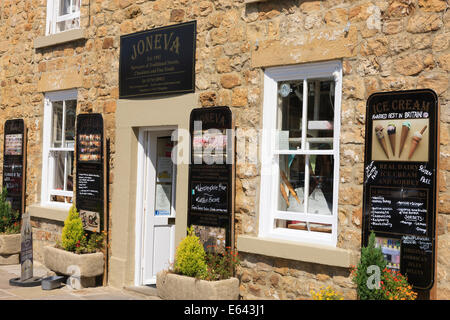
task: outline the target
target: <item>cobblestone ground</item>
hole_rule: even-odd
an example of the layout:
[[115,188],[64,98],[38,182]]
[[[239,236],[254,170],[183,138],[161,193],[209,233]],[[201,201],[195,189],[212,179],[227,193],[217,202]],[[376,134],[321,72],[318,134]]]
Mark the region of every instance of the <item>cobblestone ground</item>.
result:
[[[80,290],[74,290],[67,286],[51,290],[42,290],[41,286],[25,288],[27,287],[10,286],[9,279],[20,277],[20,265],[10,265],[6,266],[0,266],[0,300],[161,300],[156,296],[140,294],[133,291],[108,287],[102,287],[88,288]],[[37,262],[34,263],[34,276],[39,277],[44,277],[49,275],[49,271],[43,266]]]

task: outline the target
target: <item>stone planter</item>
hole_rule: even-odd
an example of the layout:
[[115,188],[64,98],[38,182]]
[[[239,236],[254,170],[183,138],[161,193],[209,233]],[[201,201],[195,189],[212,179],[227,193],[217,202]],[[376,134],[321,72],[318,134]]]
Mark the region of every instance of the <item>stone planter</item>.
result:
[[199,280],[194,278],[170,273],[166,271],[163,271],[157,274],[157,283],[156,283],[158,294],[162,299],[169,300],[239,300],[239,280],[236,278],[232,278],[224,280],[214,281]]
[[0,265],[6,265],[19,264],[19,256],[21,249],[21,234],[2,234],[0,237]]
[[101,252],[86,254],[78,254],[53,247],[48,247],[44,247],[44,263],[46,267],[59,274],[69,276],[68,283],[73,289],[82,289],[82,288],[95,286],[95,277],[103,274],[104,270],[104,256]]

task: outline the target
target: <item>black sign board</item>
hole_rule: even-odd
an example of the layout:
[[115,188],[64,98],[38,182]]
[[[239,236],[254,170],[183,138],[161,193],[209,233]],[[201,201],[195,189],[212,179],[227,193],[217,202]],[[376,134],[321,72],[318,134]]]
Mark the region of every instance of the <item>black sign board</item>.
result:
[[33,278],[33,248],[32,233],[32,229],[30,219],[30,217],[28,213],[22,215],[21,236],[21,251],[20,255],[21,271],[21,282]]
[[367,103],[363,208],[363,231],[362,244],[366,247],[371,230],[376,234],[377,244],[382,250],[390,268],[396,269],[406,276],[415,289],[428,290],[434,285],[436,204],[437,188],[438,137],[439,115],[437,95],[431,90],[411,90],[394,92],[376,93],[370,96]]
[[129,98],[156,95],[195,92],[195,61],[196,39],[196,21],[186,23],[168,26],[121,36],[120,41],[119,90],[119,98]]
[[209,108],[200,108],[192,110],[190,118],[191,150],[191,163],[189,167],[189,192],[188,215],[188,225],[193,226],[196,233],[200,238],[207,251],[211,247],[215,247],[216,251],[221,252],[227,247],[232,247],[233,213],[234,168],[233,164],[234,146],[233,119],[231,110],[227,107],[211,107]]
[[100,232],[104,227],[104,202],[105,198],[104,193],[105,188],[104,183],[105,174],[104,165],[105,158],[104,151],[104,136],[103,119],[101,114],[80,114],[77,116],[76,149],[77,158],[76,173],[76,207],[83,221],[84,230]]
[[24,211],[25,178],[26,150],[26,129],[23,119],[16,119],[14,120],[8,120],[5,122],[4,137],[3,170],[3,187],[6,187],[7,193],[7,198],[11,203],[12,209],[23,213]]

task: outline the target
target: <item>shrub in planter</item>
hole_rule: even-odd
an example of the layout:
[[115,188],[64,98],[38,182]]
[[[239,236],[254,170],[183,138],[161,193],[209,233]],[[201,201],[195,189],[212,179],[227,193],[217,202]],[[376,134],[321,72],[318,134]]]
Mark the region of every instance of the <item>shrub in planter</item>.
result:
[[19,264],[19,255],[21,247],[20,222],[20,212],[13,210],[9,201],[7,201],[7,193],[6,188],[3,188],[0,193],[0,265],[4,265]]
[[72,206],[66,219],[63,226],[61,241],[56,243],[56,247],[45,247],[44,252],[44,263],[50,269],[61,274],[70,275],[69,282],[72,287],[78,289],[95,285],[95,277],[103,274],[104,262],[104,256],[101,251],[104,244],[104,234],[99,234],[95,233],[89,234],[84,232],[82,221],[75,207],[76,206]]
[[3,188],[0,194],[0,234],[16,234],[20,233],[20,222],[19,224],[20,215],[18,211],[12,210],[11,205],[9,201],[7,201],[7,192],[6,188]]
[[205,259],[205,252],[203,246],[200,241],[198,237],[194,234],[194,230],[192,226],[188,230],[188,234],[180,243],[176,251],[175,258],[174,269],[173,271],[178,274],[193,277],[201,278],[205,277],[207,271],[207,267]]
[[228,250],[226,253],[206,253],[199,239],[194,233],[193,227],[188,229],[188,234],[181,242],[176,251],[175,260],[172,270],[159,272],[157,276],[157,282],[158,294],[161,298],[169,300],[235,300],[239,298],[239,280],[233,276],[234,268],[239,262],[237,255]]
[[380,271],[386,269],[386,262],[384,258],[383,254],[380,248],[375,247],[375,234],[372,232],[370,235],[367,247],[363,247],[361,250],[361,256],[360,261],[356,268],[353,268],[352,273],[352,280],[357,286],[357,293],[360,300],[383,300],[383,293],[377,284],[373,289],[368,284],[369,277],[372,272],[368,272],[368,268],[372,266],[376,266]]
[[[352,269],[352,280],[357,286],[357,291],[359,299],[364,300],[415,300],[418,295],[412,291],[412,287],[408,283],[406,277],[400,274],[400,272],[390,270],[386,266],[387,264],[380,248],[375,248],[375,235],[372,231],[369,238],[368,246],[362,248],[360,261],[357,267]],[[369,278],[371,273],[373,276],[373,272],[379,272],[379,276],[378,283],[374,283]],[[368,270],[370,266],[372,269]]]
[[66,218],[62,232],[61,243],[57,243],[56,247],[60,247],[67,251],[74,252],[79,254],[86,253],[92,253],[100,251],[103,249],[104,239],[104,233],[99,234],[95,233],[90,234],[90,235],[84,232],[82,221],[76,208],[73,204],[69,211],[68,217]]
[[82,240],[84,235],[84,231],[81,218],[80,218],[76,208],[73,204],[70,209],[67,217],[64,222],[64,226],[62,230],[61,244],[64,250],[74,252],[80,244]]

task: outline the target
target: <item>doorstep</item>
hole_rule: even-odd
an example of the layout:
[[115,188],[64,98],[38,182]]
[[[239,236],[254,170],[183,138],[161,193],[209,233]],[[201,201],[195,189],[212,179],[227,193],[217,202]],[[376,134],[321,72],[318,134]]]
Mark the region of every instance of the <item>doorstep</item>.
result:
[[124,290],[130,291],[144,295],[148,297],[154,297],[156,301],[157,300],[161,300],[157,293],[157,289],[156,286],[147,286],[143,285],[145,286],[130,286],[124,287]]

